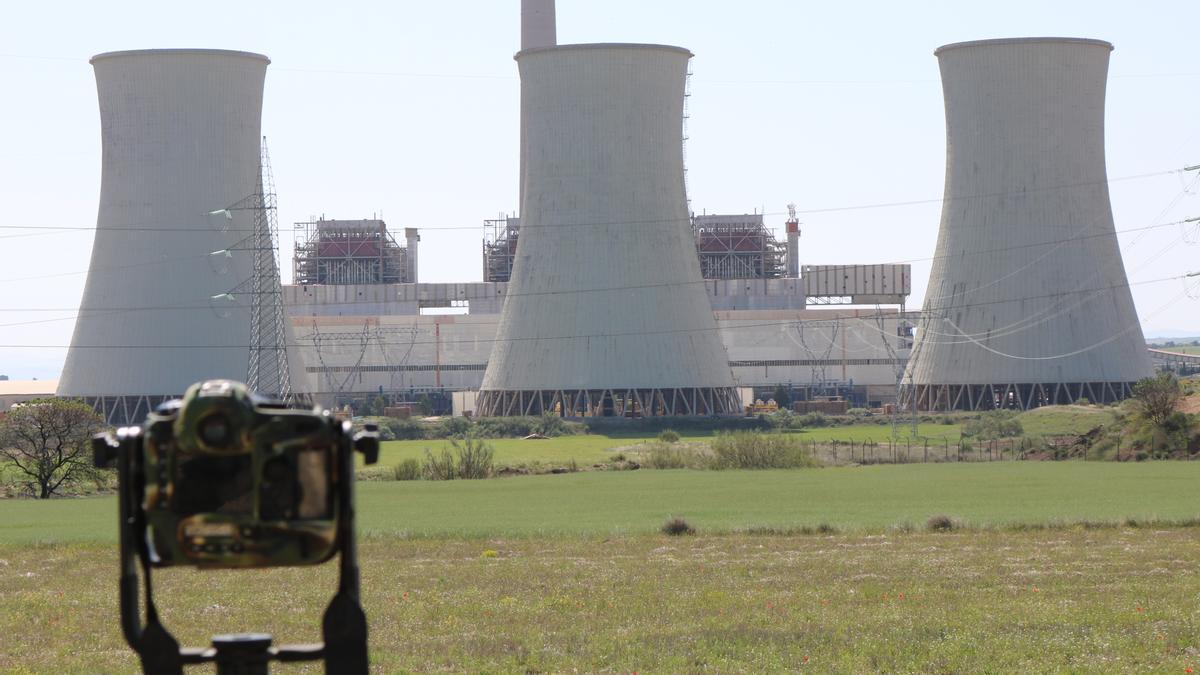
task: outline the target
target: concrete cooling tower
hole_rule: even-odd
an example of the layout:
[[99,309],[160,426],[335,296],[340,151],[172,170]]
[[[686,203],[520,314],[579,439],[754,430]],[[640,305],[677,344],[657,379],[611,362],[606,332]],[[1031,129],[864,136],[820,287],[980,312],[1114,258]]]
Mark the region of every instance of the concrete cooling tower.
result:
[[1110,43],[1089,39],[1024,38],[948,44],[936,51],[942,73],[947,127],[946,201],[922,319],[905,378],[907,397],[915,396],[920,409],[1028,408],[1085,399],[1106,403],[1128,396],[1134,383],[1151,371],[1116,238],[1107,182],[1104,145],[1105,93]]
[[183,393],[188,385],[207,378],[246,379],[250,333],[249,302],[233,303],[217,298],[252,276],[253,251],[236,250],[223,257],[211,253],[234,248],[251,233],[256,218],[251,200],[259,190],[261,109],[267,57],[241,52],[184,49],[116,52],[94,56],[102,132],[102,182],[91,266],[57,395],[84,398],[115,423],[139,422],[155,404]]
[[497,337],[481,387],[477,410],[484,415],[518,415],[551,412],[569,416],[711,414],[735,412],[739,406],[728,361],[702,281],[689,223],[683,173],[682,120],[689,51],[674,46],[597,44],[534,48],[517,54],[522,85],[523,183],[521,238]]

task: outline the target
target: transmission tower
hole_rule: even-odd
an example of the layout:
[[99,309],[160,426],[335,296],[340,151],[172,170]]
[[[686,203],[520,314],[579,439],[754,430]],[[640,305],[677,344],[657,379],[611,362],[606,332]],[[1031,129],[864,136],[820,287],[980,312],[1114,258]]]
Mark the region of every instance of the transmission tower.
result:
[[254,202],[255,219],[251,249],[254,257],[251,285],[251,325],[247,383],[252,390],[268,396],[290,401],[293,396],[287,353],[285,321],[278,258],[278,234],[277,199],[266,137],[262,137],[261,166]]

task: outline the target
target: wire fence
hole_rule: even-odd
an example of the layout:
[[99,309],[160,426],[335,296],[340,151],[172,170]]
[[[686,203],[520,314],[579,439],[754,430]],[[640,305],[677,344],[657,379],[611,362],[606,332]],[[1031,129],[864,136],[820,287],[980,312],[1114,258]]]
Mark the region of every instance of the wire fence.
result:
[[1139,461],[1159,459],[1195,460],[1200,453],[1191,448],[1153,438],[1147,440],[1121,436],[1094,439],[1087,436],[1062,436],[1058,437],[1026,437],[982,440],[916,439],[878,441],[868,440],[840,440],[812,441],[805,444],[811,454],[833,465],[859,464],[863,465],[927,463],[1021,461]]

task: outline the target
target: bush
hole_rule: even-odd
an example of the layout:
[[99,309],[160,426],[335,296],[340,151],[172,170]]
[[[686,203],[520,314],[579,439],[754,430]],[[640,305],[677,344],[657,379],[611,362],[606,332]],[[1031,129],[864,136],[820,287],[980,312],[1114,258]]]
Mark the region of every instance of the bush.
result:
[[449,450],[443,450],[436,455],[426,448],[425,453],[425,460],[422,466],[422,473],[427,480],[453,480],[457,475],[454,457]]
[[465,417],[455,417],[452,416],[441,419],[438,425],[438,433],[440,438],[458,438],[467,435],[471,429],[471,421]]
[[481,418],[475,422],[474,433],[475,437],[486,438],[524,437],[533,433],[536,418],[526,417],[493,417],[491,418]]
[[583,424],[566,420],[552,413],[547,413],[540,417],[508,417],[482,418],[475,422],[475,436],[487,438],[520,438],[535,433],[550,437],[585,433],[586,429]]
[[739,432],[718,435],[712,445],[713,454],[712,469],[759,469],[819,467],[820,463],[802,444],[801,440],[786,435]]
[[420,472],[429,480],[478,479],[488,478],[493,474],[494,464],[494,450],[491,445],[476,437],[450,441],[452,450],[445,449],[436,455],[429,450],[425,451],[426,457]]
[[540,434],[549,437],[554,437],[563,435],[567,433],[565,420],[561,416],[551,413],[544,413],[532,426],[532,432]]
[[677,469],[688,468],[692,461],[694,453],[686,447],[662,442],[658,442],[651,445],[645,456],[645,465],[652,469]]
[[414,458],[407,458],[394,467],[394,472],[395,480],[400,481],[408,481],[419,480],[422,476],[422,468],[420,462]]
[[451,445],[457,454],[457,477],[461,479],[486,479],[492,474],[494,459],[494,448],[480,439],[472,438],[467,438],[460,441],[456,440],[451,441]]
[[951,531],[959,528],[959,524],[950,516],[939,514],[930,517],[926,523],[926,529],[933,532],[942,532]]
[[666,521],[660,530],[665,534],[671,536],[693,535],[697,532],[684,518],[675,517]]
[[814,428],[824,427],[830,425],[830,420],[824,413],[818,412],[809,412],[796,418],[795,423],[799,428],[803,428],[807,427]]
[[668,429],[659,433],[658,440],[665,443],[677,443],[680,439],[679,434],[672,430]]
[[586,419],[581,425],[590,433],[631,435],[650,432],[655,433],[668,429],[685,432],[770,430],[773,426],[767,416],[748,417],[700,417],[664,416],[632,419],[599,417]]
[[383,427],[389,429],[395,440],[417,440],[425,438],[426,434],[424,425],[417,421],[410,419],[388,418],[382,418],[380,426],[382,431]]
[[976,418],[965,422],[962,426],[962,436],[978,438],[984,440],[1018,437],[1023,435],[1023,427],[1013,411],[1005,410],[996,410],[983,413]]

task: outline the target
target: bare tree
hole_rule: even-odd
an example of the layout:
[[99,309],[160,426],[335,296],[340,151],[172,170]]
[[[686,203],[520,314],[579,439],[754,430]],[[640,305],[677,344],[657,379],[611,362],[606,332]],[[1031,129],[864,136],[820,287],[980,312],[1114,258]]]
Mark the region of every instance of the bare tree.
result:
[[6,459],[22,474],[29,479],[29,488],[39,499],[51,497],[63,484],[93,475],[91,437],[103,427],[103,419],[84,403],[60,399],[41,399],[27,402],[13,409],[0,422],[0,458]]
[[1157,427],[1162,427],[1174,411],[1184,394],[1179,380],[1170,371],[1163,371],[1152,377],[1143,379],[1136,384],[1133,391],[1134,406],[1139,414],[1153,425]]

